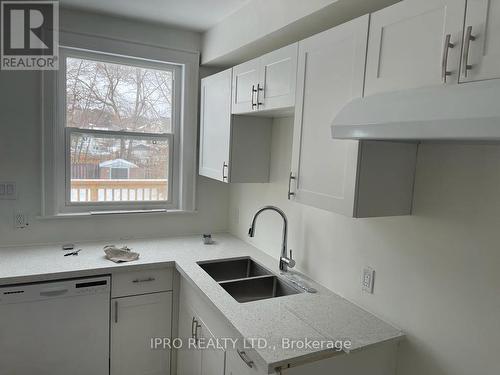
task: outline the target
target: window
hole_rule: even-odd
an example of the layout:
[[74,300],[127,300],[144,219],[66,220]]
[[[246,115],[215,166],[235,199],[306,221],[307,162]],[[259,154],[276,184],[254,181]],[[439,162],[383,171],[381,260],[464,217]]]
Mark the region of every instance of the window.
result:
[[[50,72],[44,75],[43,95],[44,99],[44,205],[43,210],[45,216],[74,213],[96,213],[113,211],[176,210],[192,210],[194,206],[194,183],[196,131],[196,124],[193,120],[196,114],[195,101],[191,100],[197,94],[195,89],[187,94],[182,82],[197,73],[197,67],[188,60],[186,65],[165,63],[157,59],[151,60],[114,54],[100,53],[64,47],[60,52],[60,70],[48,79]],[[190,79],[189,88],[193,88],[194,81]],[[194,62],[196,56],[188,56]]]
[[66,177],[66,205],[71,206],[91,206],[100,205],[102,210],[105,206],[126,205],[139,207],[172,203],[172,165],[175,134],[173,120],[175,116],[174,67],[167,65],[151,67],[142,62],[122,58],[118,62],[108,56],[88,55],[82,56],[69,52],[64,55],[65,85],[65,150],[67,170]]
[[42,71],[41,99],[42,103],[42,217],[54,217],[70,215],[82,216],[105,213],[174,211],[191,212],[195,211],[196,186],[197,122],[199,53],[172,49],[140,43],[60,31],[59,71]]

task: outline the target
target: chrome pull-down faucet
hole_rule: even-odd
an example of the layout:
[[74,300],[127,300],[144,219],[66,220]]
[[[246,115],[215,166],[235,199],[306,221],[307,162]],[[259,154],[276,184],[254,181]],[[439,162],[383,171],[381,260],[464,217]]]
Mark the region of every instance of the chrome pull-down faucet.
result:
[[273,206],[265,206],[257,211],[254,216],[252,222],[251,226],[248,232],[249,237],[254,237],[255,231],[256,220],[259,215],[263,212],[267,210],[275,211],[282,217],[283,221],[283,233],[282,246],[280,258],[279,263],[279,269],[284,272],[287,272],[288,268],[293,268],[295,265],[295,261],[292,257],[292,252],[290,249],[290,255],[288,258],[287,240],[288,226],[288,222],[287,218],[285,214],[282,210],[277,207]]

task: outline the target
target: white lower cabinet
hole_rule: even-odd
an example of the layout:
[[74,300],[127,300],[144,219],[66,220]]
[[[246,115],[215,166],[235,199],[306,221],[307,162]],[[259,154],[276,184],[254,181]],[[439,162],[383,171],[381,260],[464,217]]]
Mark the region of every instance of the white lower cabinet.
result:
[[[366,374],[375,375],[395,375],[397,349],[398,345],[396,341],[371,346],[348,354],[340,353],[332,357],[311,362],[283,366],[282,368],[270,369],[249,345],[245,345],[239,333],[235,331],[224,316],[194,287],[181,278],[180,283],[179,324],[179,338],[186,342],[190,340],[199,343],[196,347],[189,348],[186,344],[182,349],[177,351],[177,375],[264,375],[268,374],[299,375],[326,375],[337,374],[362,375]],[[230,338],[235,341],[236,345],[228,345],[223,349],[203,348],[208,338],[220,340]]]
[[278,374],[285,375],[329,375],[333,374],[338,375],[396,375],[397,355],[398,344],[395,342],[389,342],[351,353],[341,353],[334,357],[304,364],[296,367],[284,368],[277,371]]
[[215,337],[194,309],[184,301],[181,301],[179,309],[179,338],[181,338],[183,343],[183,348],[178,351],[177,358],[177,374],[188,375],[224,375],[225,355],[225,351],[220,349],[214,348],[211,345],[216,342]]
[[112,299],[111,346],[111,375],[170,375],[170,350],[162,348],[152,349],[151,344],[151,338],[171,338],[172,302],[172,292],[162,292],[118,298]]
[[242,352],[230,344],[223,348],[215,348],[209,343],[218,343],[222,346],[224,342],[230,343],[229,339],[236,340],[236,346],[242,345],[242,341],[223,315],[205,300],[202,295],[183,279],[181,279],[180,286],[179,319],[179,332],[178,336],[184,343],[183,348],[177,351],[177,375],[262,375],[267,374],[265,367],[259,362],[254,353]]
[[182,348],[177,351],[177,374],[181,375],[200,375],[201,373],[202,352],[194,345],[195,335],[195,331],[200,329],[199,323],[196,320],[196,314],[192,308],[185,303],[185,301],[181,301],[179,307],[179,313],[178,336],[182,341]]
[[110,375],[170,375],[171,352],[168,348],[160,347],[152,349],[152,338],[172,339],[172,295],[174,270],[170,268],[157,268],[134,271],[115,272],[112,276],[111,323]]
[[226,357],[226,371],[225,375],[262,375],[267,373],[264,368],[259,368],[259,365],[254,362],[248,355],[246,351],[242,349],[235,349],[231,350],[228,350]]
[[201,375],[224,375],[225,365],[226,351],[222,349],[212,346],[217,344],[216,338],[214,335],[201,319],[199,323],[200,327],[198,341],[199,339],[199,345],[206,347],[201,352]]
[[203,309],[201,316],[188,301],[181,299],[179,307],[179,333],[178,337],[183,341],[183,347],[177,353],[177,375],[224,375],[225,361],[225,350],[213,346],[217,343],[216,338],[202,318],[203,314]]

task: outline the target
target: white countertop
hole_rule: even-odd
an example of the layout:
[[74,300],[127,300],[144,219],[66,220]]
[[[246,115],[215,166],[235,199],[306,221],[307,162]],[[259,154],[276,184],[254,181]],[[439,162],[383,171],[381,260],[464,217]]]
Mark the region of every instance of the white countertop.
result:
[[141,255],[138,261],[116,264],[104,258],[103,247],[106,243],[86,243],[75,246],[82,249],[78,256],[64,257],[60,246],[40,246],[0,248],[0,285],[14,284],[93,275],[114,272],[119,268],[130,269],[149,266],[174,265],[181,275],[200,290],[244,338],[265,338],[270,346],[265,349],[254,349],[269,369],[289,363],[300,362],[312,358],[335,355],[335,351],[310,349],[285,349],[280,346],[282,337],[294,339],[337,340],[348,340],[352,343],[351,352],[372,345],[401,338],[402,332],[331,291],[310,280],[309,284],[319,291],[315,294],[305,293],[240,304],[195,263],[199,261],[245,256],[249,256],[279,275],[278,261],[252,246],[229,234],[219,234],[214,236],[216,243],[212,245],[204,245],[200,236],[187,236],[157,239],[129,240],[113,243],[118,246],[126,245]]

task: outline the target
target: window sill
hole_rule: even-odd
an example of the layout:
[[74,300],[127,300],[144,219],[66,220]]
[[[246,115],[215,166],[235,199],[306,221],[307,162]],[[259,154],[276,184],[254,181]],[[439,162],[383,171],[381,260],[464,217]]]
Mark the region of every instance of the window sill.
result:
[[63,213],[54,215],[40,216],[35,217],[38,220],[48,220],[71,219],[85,218],[100,217],[110,217],[108,216],[117,217],[142,216],[148,216],[152,215],[157,216],[167,216],[185,214],[195,214],[199,212],[196,210],[175,210],[157,209],[152,210],[137,210],[115,211],[95,211],[91,212],[71,213]]

